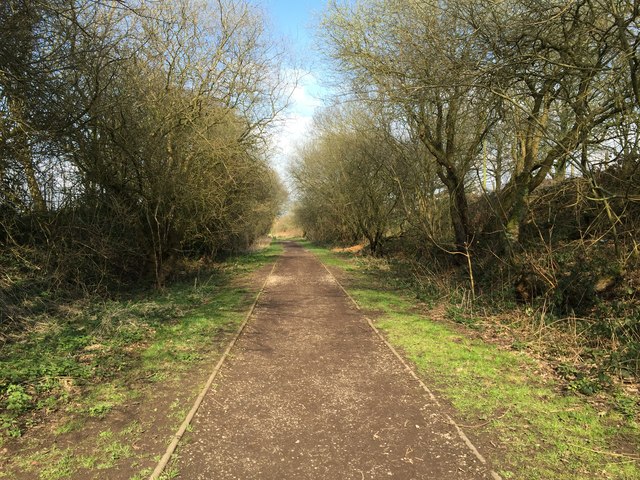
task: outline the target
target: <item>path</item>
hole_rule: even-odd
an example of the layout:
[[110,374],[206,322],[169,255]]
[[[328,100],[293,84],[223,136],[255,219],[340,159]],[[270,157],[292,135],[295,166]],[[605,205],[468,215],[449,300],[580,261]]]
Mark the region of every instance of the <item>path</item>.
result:
[[465,444],[440,408],[430,399],[370,327],[333,278],[315,257],[296,244],[288,242],[247,326],[195,417],[192,431],[185,436],[176,455],[181,479],[301,480],[310,479],[346,480],[381,479],[491,479],[488,471]]

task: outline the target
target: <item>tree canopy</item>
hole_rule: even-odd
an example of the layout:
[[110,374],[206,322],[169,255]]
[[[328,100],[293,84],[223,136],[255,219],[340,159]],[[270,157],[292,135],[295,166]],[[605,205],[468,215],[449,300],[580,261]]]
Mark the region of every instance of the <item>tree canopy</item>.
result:
[[281,73],[282,50],[269,35],[260,13],[245,0],[155,2],[143,0],[96,1],[92,0],[7,0],[0,8],[0,222],[3,228],[2,241],[6,248],[44,250],[41,260],[58,281],[97,287],[109,281],[131,280],[152,274],[159,286],[174,268],[176,258],[183,253],[213,254],[247,247],[256,237],[266,233],[284,198],[283,188],[266,160],[267,128],[286,101],[287,83]]

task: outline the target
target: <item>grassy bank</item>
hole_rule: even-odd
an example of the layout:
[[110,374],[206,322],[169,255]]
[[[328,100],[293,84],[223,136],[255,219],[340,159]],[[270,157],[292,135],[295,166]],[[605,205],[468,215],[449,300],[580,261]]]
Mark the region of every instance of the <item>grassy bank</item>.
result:
[[452,299],[424,298],[424,292],[420,292],[420,300],[393,266],[385,262],[335,253],[308,243],[303,243],[327,265],[349,273],[345,278],[345,286],[362,308],[370,312],[377,325],[392,343],[401,350],[444,401],[455,409],[456,419],[493,462],[495,468],[506,479],[590,479],[595,478],[628,480],[640,478],[640,434],[637,400],[614,387],[589,397],[583,395],[569,385],[542,361],[503,342],[488,342],[481,336],[482,322],[467,315]]
[[[274,260],[281,250],[280,245],[272,245],[263,251],[229,259],[223,263],[199,268],[161,292],[144,292],[114,300],[87,299],[59,306],[57,310],[35,317],[28,327],[10,337],[0,350],[0,454],[0,478],[37,478],[45,480],[72,478],[77,474],[84,478],[114,478],[111,468],[123,471],[116,478],[145,478],[157,454],[163,453],[166,440],[183,418],[230,335],[237,330],[255,296],[257,283],[249,278],[252,273]],[[157,437],[157,444],[150,443],[149,437]]]

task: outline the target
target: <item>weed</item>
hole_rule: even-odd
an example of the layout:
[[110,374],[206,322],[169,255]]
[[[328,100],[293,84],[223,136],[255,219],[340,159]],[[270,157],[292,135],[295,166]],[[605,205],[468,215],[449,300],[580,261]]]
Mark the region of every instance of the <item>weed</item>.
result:
[[66,450],[62,455],[62,456],[40,472],[40,480],[50,480],[67,479],[71,477],[75,470],[74,463],[74,459],[72,453]]
[[192,363],[199,361],[202,359],[202,355],[192,352],[177,352],[175,355],[177,360],[181,362],[189,364]]
[[124,429],[120,432],[124,435],[132,435],[136,436],[141,434],[144,430],[141,424],[136,420],[134,420]]
[[[634,420],[637,410],[636,400],[621,395],[615,399],[616,409],[605,414],[579,396],[563,394],[557,381],[538,375],[539,364],[522,352],[506,351],[477,339],[467,338],[444,323],[431,321],[416,311],[414,299],[391,286],[386,288],[375,273],[358,270],[356,261],[351,261],[350,266],[355,269],[351,286],[347,285],[349,292],[364,309],[377,311],[377,325],[386,335],[390,342],[400,348],[430,382],[456,409],[461,423],[479,424],[477,434],[499,439],[505,454],[493,460],[502,477],[529,480],[551,478],[558,480],[602,478],[631,479],[640,478],[640,465],[634,461],[620,461],[616,455],[609,455],[621,441],[634,445],[640,444],[640,430]],[[598,367],[583,372],[570,363],[562,363],[556,368],[573,392],[592,394],[606,388],[611,380]],[[451,320],[468,325],[477,321],[470,320],[464,307],[454,302],[449,304],[447,315]],[[313,246],[314,253],[324,261],[331,253]],[[600,360],[597,352],[591,352],[596,366]],[[524,341],[514,343],[522,350],[528,346]],[[341,256],[334,264],[343,264],[347,261]]]
[[130,478],[129,480],[144,480],[148,479],[153,471],[151,468],[145,468]]
[[568,383],[568,389],[585,395],[592,395],[600,391],[601,387],[598,382],[588,378],[582,376]]
[[167,466],[163,473],[159,476],[159,480],[171,480],[179,477],[179,472],[178,468],[174,465],[170,465],[172,466]]
[[130,446],[125,444],[118,441],[111,441],[104,449],[106,456],[106,461],[98,466],[98,468],[109,468],[115,465],[116,462],[121,459],[130,457],[133,455],[133,451]]
[[171,418],[180,422],[185,418],[189,410],[183,406],[177,398],[170,406],[170,411],[169,415]]
[[79,418],[75,418],[67,421],[61,425],[55,428],[54,432],[56,435],[60,435],[80,430],[85,424],[84,420]]
[[86,469],[93,469],[97,465],[98,461],[97,457],[90,455],[87,456],[85,455],[78,457],[78,462],[80,466]]
[[616,410],[629,420],[633,420],[638,417],[639,413],[639,405],[637,399],[620,392],[616,392],[614,396],[615,406]]
[[447,308],[447,317],[454,322],[473,328],[477,328],[478,319],[467,314],[464,308],[454,305],[449,305]]
[[[0,413],[0,431],[5,435],[12,438],[18,438],[22,435],[22,431],[17,420],[14,415],[4,413]],[[0,441],[0,445],[3,443]]]
[[154,383],[161,383],[167,380],[169,376],[167,372],[161,371],[157,371],[159,372],[155,372],[148,377],[148,381]]
[[20,385],[11,384],[7,387],[6,392],[7,397],[6,404],[7,410],[12,411],[18,414],[25,412],[31,407],[32,396],[27,394],[24,388]]
[[87,411],[90,417],[95,417],[102,418],[108,413],[112,410],[113,406],[111,403],[105,402],[100,402],[90,406]]

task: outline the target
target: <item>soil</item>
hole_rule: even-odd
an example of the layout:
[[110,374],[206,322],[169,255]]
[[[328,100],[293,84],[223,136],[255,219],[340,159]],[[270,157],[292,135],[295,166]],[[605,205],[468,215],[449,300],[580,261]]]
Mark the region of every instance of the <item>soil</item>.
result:
[[295,243],[285,243],[285,249],[267,283],[253,316],[225,364],[194,419],[191,431],[182,439],[175,462],[181,479],[355,479],[491,479],[489,468],[480,462],[460,437],[441,407],[427,396],[422,388],[369,326],[363,314],[356,309],[335,280],[315,257]]

